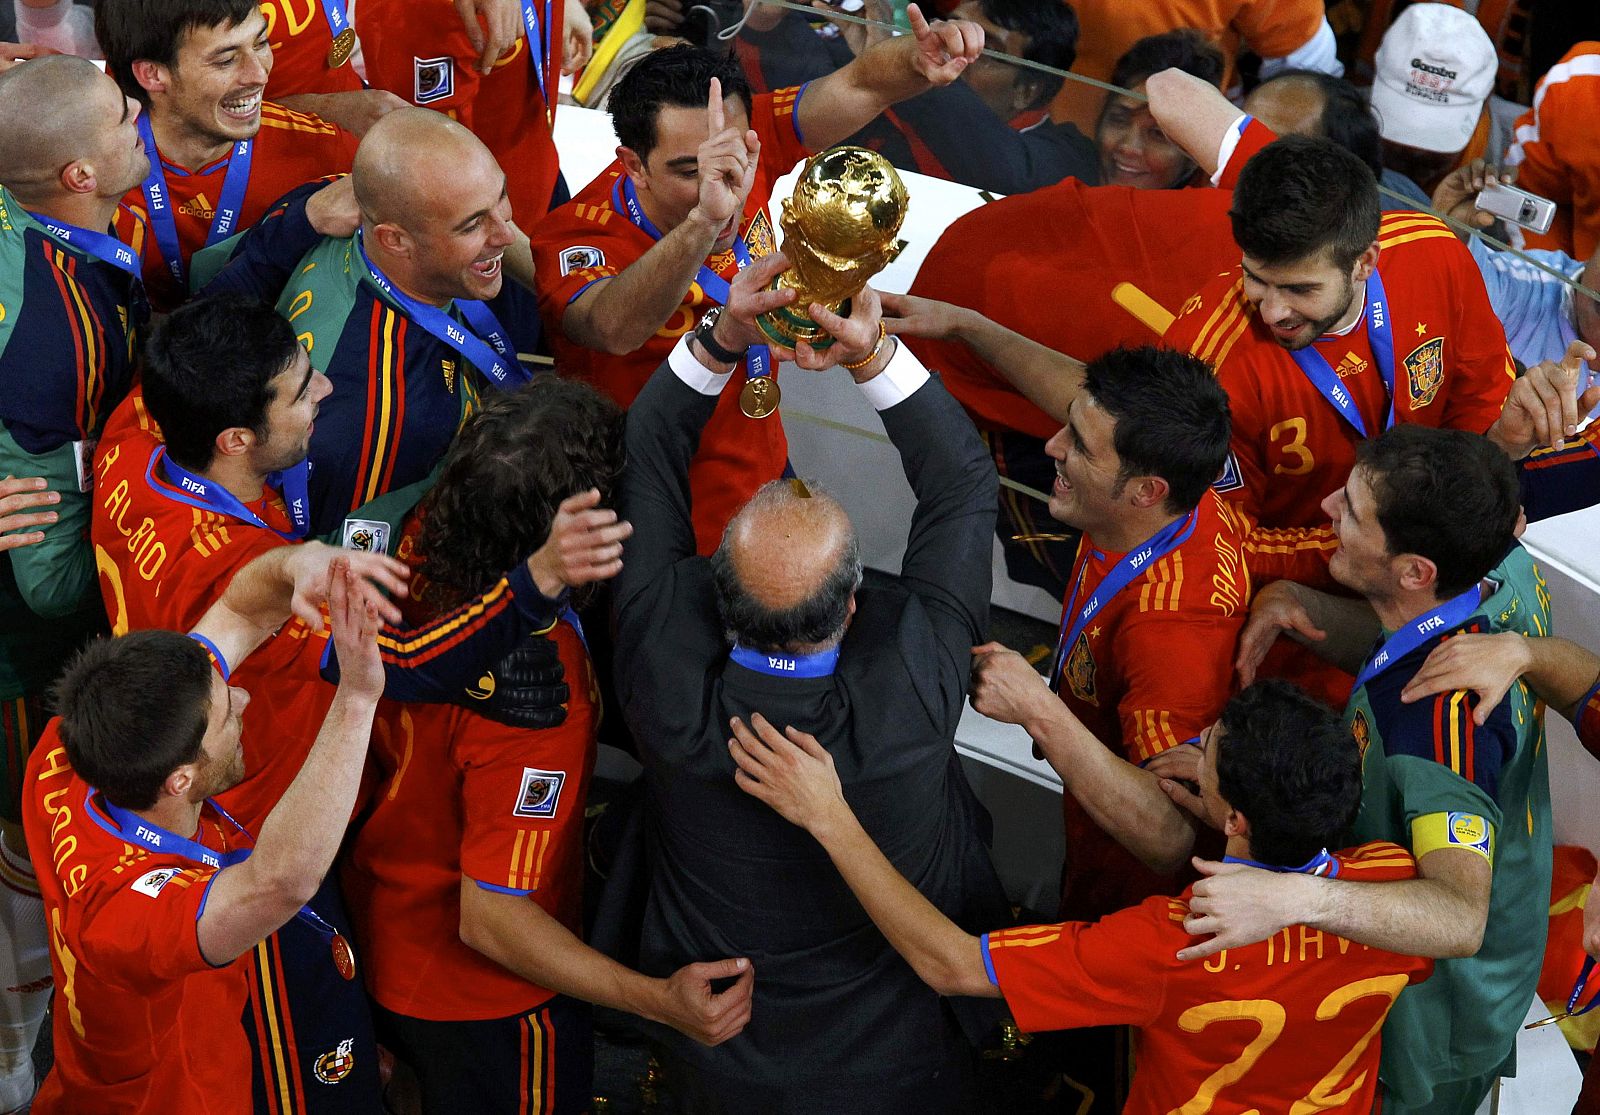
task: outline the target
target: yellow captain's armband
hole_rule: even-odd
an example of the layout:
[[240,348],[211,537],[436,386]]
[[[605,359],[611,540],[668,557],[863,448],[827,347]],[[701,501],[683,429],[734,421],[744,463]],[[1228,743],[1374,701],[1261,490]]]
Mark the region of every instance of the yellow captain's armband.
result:
[[1424,815],[1411,822],[1411,838],[1413,855],[1419,860],[1432,851],[1448,848],[1461,849],[1477,853],[1493,865],[1494,826],[1484,817],[1471,813],[1451,811]]

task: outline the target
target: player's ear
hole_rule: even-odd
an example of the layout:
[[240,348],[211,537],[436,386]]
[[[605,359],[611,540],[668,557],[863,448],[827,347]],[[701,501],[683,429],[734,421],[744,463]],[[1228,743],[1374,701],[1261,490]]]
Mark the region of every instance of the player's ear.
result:
[[625,171],[636,187],[644,184],[647,172],[644,162],[632,148],[619,145],[616,149],[616,154]]
[[414,254],[414,244],[408,232],[397,224],[389,222],[373,225],[372,237],[387,253],[404,258],[411,258]]
[[1170,486],[1165,479],[1155,476],[1144,476],[1136,479],[1128,486],[1134,506],[1143,509],[1155,507],[1165,502],[1170,492]]
[[186,800],[196,783],[198,771],[198,764],[193,762],[183,764],[171,771],[163,782],[161,792],[162,796],[169,796]]
[[69,163],[60,173],[60,183],[63,188],[72,193],[81,194],[93,193],[98,184],[96,170],[93,163],[80,159]]
[[[135,81],[147,92],[152,93],[169,91],[170,83],[170,71],[168,67],[150,60],[135,60],[130,65],[129,69]],[[151,155],[154,159],[154,151]]]
[[1396,564],[1401,587],[1409,591],[1435,590],[1438,583],[1438,572],[1436,564],[1430,559],[1414,553],[1404,553],[1393,559]]
[[214,457],[238,457],[248,452],[258,441],[253,431],[245,427],[230,427],[218,434],[214,442]]
[[1378,241],[1373,241],[1358,258],[1352,276],[1352,282],[1364,282],[1375,272],[1379,256],[1379,248]]
[[1223,833],[1230,838],[1236,836],[1248,838],[1250,834],[1250,825],[1248,819],[1238,810],[1230,807],[1223,821]]

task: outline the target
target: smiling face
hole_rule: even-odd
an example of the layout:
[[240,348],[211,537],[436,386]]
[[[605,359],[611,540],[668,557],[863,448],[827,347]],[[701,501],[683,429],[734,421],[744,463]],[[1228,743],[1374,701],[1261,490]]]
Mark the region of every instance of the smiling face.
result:
[[1093,535],[1115,521],[1121,508],[1125,482],[1121,476],[1122,463],[1114,447],[1115,421],[1086,393],[1080,392],[1069,406],[1067,425],[1046,443],[1046,452],[1056,463],[1056,478],[1050,494],[1049,509],[1054,519]]
[[1329,562],[1329,572],[1338,582],[1372,600],[1384,600],[1393,595],[1398,586],[1398,574],[1395,568],[1396,558],[1390,553],[1386,535],[1378,520],[1376,498],[1365,469],[1358,465],[1352,472],[1345,486],[1327,497],[1322,504],[1322,509],[1331,519],[1339,545]]
[[[658,110],[655,121],[655,146],[642,162],[632,148],[618,147],[618,154],[650,219],[664,235],[683,223],[699,200],[698,149],[708,136],[709,116],[707,108],[665,105]],[[749,128],[749,117],[742,100],[736,96],[724,98],[725,125],[741,132]],[[737,236],[743,213],[735,213],[716,239],[714,251],[729,249]]]
[[1376,247],[1361,256],[1353,269],[1347,272],[1334,264],[1325,250],[1286,264],[1271,265],[1244,255],[1243,260],[1243,294],[1256,307],[1275,342],[1287,350],[1305,349],[1328,331],[1348,324],[1361,309],[1356,287],[1370,276],[1376,257]]
[[265,18],[257,11],[241,23],[192,28],[183,37],[171,67],[136,62],[135,66],[147,69],[150,80],[139,78],[151,92],[152,110],[159,125],[216,146],[253,137],[259,129],[261,99],[273,62]]
[[266,435],[255,450],[255,470],[263,473],[282,471],[306,459],[315,420],[321,401],[331,393],[332,385],[328,377],[313,367],[304,348],[296,345],[294,361],[271,381],[271,397],[265,419]]
[[126,96],[111,78],[105,77],[94,84],[90,97],[96,106],[93,117],[97,123],[89,142],[89,159],[96,169],[97,195],[103,198],[119,198],[141,183],[149,173],[150,161],[135,124],[141,107],[138,101]]
[[[1194,171],[1195,165],[1179,147],[1167,138],[1142,100],[1114,94],[1108,97],[1096,128],[1096,142],[1099,150],[1102,183],[1144,189],[1164,189],[1180,186]],[[1142,94],[1146,84],[1141,80],[1131,91]]]

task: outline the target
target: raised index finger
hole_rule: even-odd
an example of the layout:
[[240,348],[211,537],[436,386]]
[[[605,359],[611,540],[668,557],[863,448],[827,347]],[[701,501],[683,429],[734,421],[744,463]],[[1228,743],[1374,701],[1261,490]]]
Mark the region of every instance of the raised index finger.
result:
[[908,4],[906,11],[909,23],[915,38],[919,41],[923,40],[930,30],[928,22],[917,4]]
[[725,117],[723,97],[719,78],[711,78],[708,103],[708,138],[718,136],[725,128]]

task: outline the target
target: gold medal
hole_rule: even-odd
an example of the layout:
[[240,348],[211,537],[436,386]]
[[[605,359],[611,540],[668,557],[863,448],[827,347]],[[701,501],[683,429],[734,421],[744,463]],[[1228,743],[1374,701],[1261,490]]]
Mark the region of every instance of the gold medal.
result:
[[352,27],[347,26],[335,36],[328,52],[328,63],[330,68],[336,69],[344,65],[350,58],[356,45],[356,35]]
[[356,963],[351,947],[345,938],[339,933],[334,933],[331,942],[331,948],[334,964],[340,976],[347,981],[354,979],[356,972]]
[[772,415],[779,409],[781,393],[776,380],[768,375],[748,378],[741,391],[739,402],[741,412],[747,417],[754,419],[763,419]]

